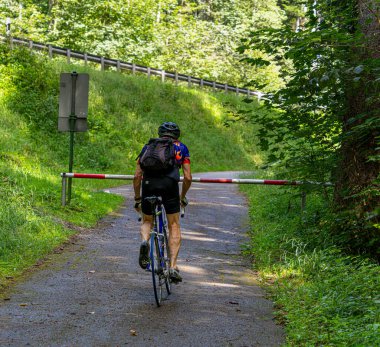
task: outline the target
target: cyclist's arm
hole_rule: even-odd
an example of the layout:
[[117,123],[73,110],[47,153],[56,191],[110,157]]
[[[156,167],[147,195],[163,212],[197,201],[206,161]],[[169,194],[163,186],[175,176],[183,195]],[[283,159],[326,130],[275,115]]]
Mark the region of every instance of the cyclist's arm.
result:
[[192,182],[192,177],[191,172],[190,163],[185,163],[182,165],[183,175],[184,179],[183,180],[181,195],[181,200],[185,198],[186,194],[190,187]]
[[133,182],[134,191],[135,195],[135,199],[141,198],[141,185],[143,174],[143,172],[141,168],[139,163],[137,161]]

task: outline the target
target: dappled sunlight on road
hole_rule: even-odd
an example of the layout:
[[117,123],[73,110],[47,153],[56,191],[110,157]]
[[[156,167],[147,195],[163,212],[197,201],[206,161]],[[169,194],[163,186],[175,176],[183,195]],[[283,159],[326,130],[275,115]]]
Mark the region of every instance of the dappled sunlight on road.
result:
[[230,230],[226,230],[219,227],[215,227],[203,224],[197,223],[196,224],[196,225],[204,229],[220,232],[224,234],[234,235],[237,233]]
[[190,235],[185,232],[183,232],[182,235],[182,239],[187,240],[195,241],[212,242],[219,242],[220,240],[213,238],[198,236],[194,236]]
[[206,207],[210,207],[215,206],[229,208],[227,207],[239,208],[243,208],[243,205],[239,204],[224,204],[220,202],[191,202],[192,207],[202,207],[200,206]]
[[[220,243],[225,244],[230,244],[234,242],[225,239],[209,237],[206,233],[189,232],[185,231],[181,231],[182,239],[183,240],[193,241],[210,242]],[[223,233],[230,234],[234,235],[235,234],[228,231],[217,230],[218,232]],[[207,228],[203,226],[201,226],[205,229]],[[211,230],[214,231],[216,230]]]
[[239,285],[228,283],[213,282],[201,281],[189,281],[191,284],[196,285],[212,287],[227,288],[240,288],[241,286]]
[[203,268],[195,266],[187,265],[181,265],[180,267],[180,271],[186,273],[196,274],[199,275],[203,275],[207,274],[207,271]]

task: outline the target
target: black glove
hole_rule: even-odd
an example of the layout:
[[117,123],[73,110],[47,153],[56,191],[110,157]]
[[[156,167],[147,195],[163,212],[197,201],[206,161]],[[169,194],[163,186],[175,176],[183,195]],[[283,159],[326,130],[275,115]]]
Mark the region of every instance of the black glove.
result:
[[180,202],[182,207],[186,207],[188,204],[188,199],[185,197],[181,199]]
[[141,196],[140,198],[135,198],[135,202],[134,207],[136,209],[141,209],[142,200]]

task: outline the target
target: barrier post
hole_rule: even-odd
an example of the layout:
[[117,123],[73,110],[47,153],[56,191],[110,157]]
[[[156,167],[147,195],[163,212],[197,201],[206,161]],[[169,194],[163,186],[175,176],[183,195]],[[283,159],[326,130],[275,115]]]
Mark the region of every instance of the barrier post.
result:
[[62,183],[61,198],[61,202],[62,206],[66,206],[66,192],[67,182],[67,178],[65,173],[62,173]]

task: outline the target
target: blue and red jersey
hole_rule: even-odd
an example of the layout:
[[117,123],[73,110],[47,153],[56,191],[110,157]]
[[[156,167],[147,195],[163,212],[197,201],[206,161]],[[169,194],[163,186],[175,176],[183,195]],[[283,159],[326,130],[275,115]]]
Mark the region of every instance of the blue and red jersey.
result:
[[178,166],[182,166],[184,164],[190,164],[190,156],[189,151],[186,145],[177,140],[175,140],[173,144],[174,144],[175,157],[176,163]]

